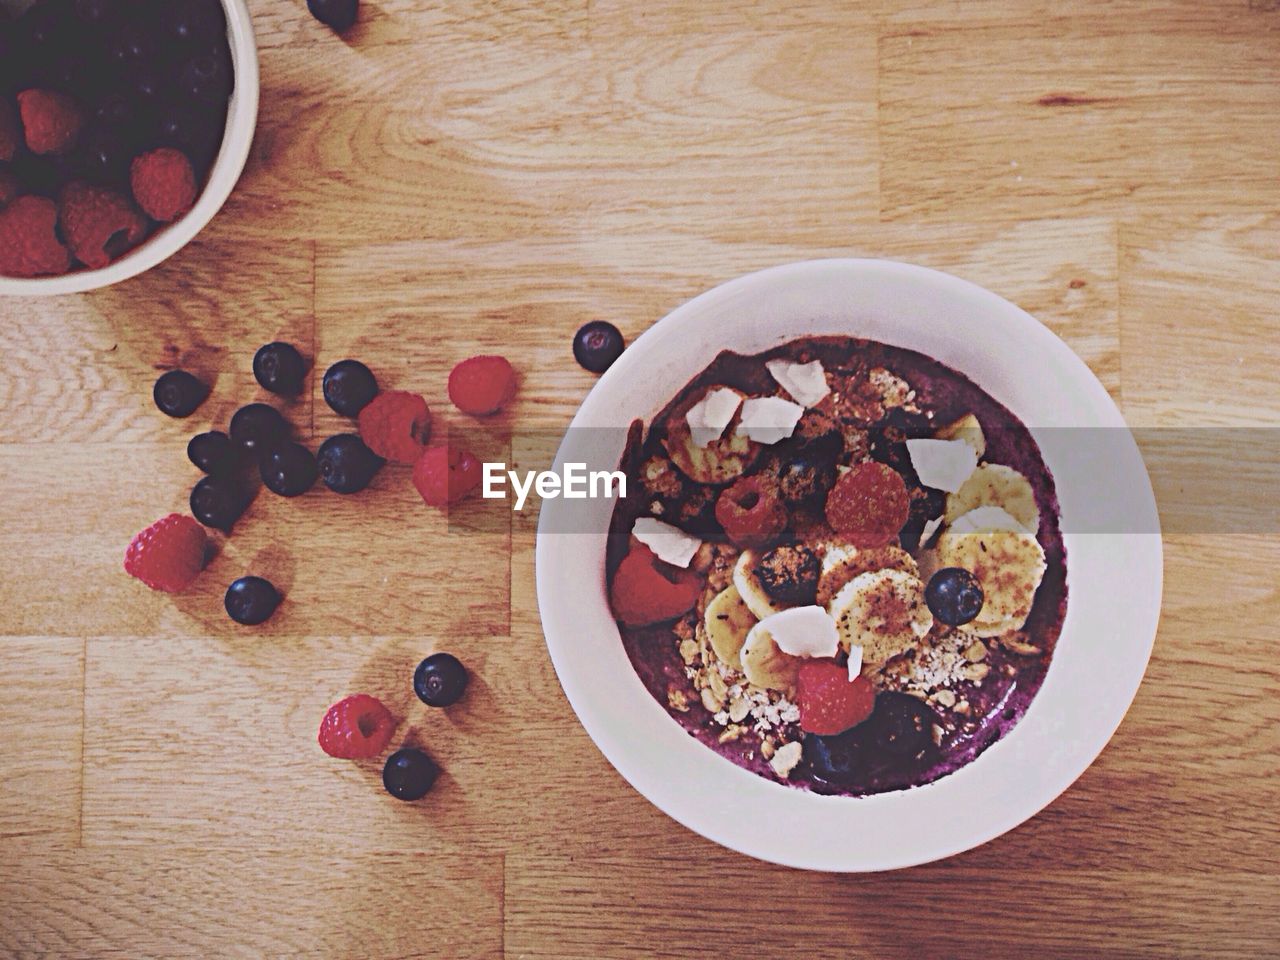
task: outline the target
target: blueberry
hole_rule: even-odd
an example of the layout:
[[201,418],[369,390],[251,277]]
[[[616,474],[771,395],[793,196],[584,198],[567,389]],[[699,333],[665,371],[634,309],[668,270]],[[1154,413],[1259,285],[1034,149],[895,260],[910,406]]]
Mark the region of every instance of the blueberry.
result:
[[405,747],[389,756],[384,766],[383,777],[384,786],[391,795],[403,801],[414,801],[420,799],[431,789],[440,772],[438,767],[433,760],[420,750]]
[[773,599],[784,605],[793,606],[814,604],[821,567],[821,563],[816,553],[805,545],[781,545],[763,554],[757,567],[756,574],[764,591]]
[[317,456],[318,469],[322,480],[329,489],[341,494],[353,494],[366,488],[381,467],[385,464],[385,460],[371,451],[356,434],[340,434],[326,439],[320,446]]
[[938,718],[931,708],[915,697],[895,691],[882,691],[877,695],[875,709],[865,725],[870,733],[875,747],[895,758],[918,757],[933,748],[932,729]]
[[573,343],[574,357],[581,366],[593,373],[603,373],[617,360],[624,350],[625,342],[622,333],[613,325],[605,321],[593,321],[586,324],[577,331]]
[[274,407],[263,403],[253,403],[239,409],[231,419],[229,430],[231,438],[248,453],[261,457],[288,439],[290,432],[290,425]]
[[301,354],[290,344],[277,341],[265,345],[256,352],[253,361],[253,370],[255,378],[264,389],[281,396],[294,397],[302,393],[307,364]]
[[39,62],[50,62],[55,52],[65,49],[79,39],[78,34],[80,24],[71,14],[70,0],[46,0],[30,7],[16,25],[21,45]]
[[977,579],[970,571],[955,567],[939,569],[930,579],[925,590],[925,600],[931,612],[942,623],[953,626],[969,623],[977,617],[984,603],[984,593]]
[[344,32],[352,27],[357,20],[359,4],[357,0],[307,0],[308,9],[314,18],[339,33]]
[[153,67],[140,67],[133,74],[131,88],[142,104],[149,109],[153,109],[162,100],[166,90],[166,82],[161,72]]
[[313,486],[318,476],[317,460],[306,447],[295,443],[287,443],[269,452],[260,462],[260,473],[264,485],[273,492],[284,497],[294,497],[303,494]]
[[379,392],[377,381],[367,366],[357,360],[345,359],[333,364],[326,372],[323,379],[323,392],[325,400],[334,411],[343,416],[354,418]]
[[867,730],[863,723],[837,735],[825,736],[806,734],[803,743],[804,756],[810,777],[820,785],[839,788],[852,786],[862,779],[868,768],[868,753]]
[[166,41],[181,46],[190,46],[213,43],[226,34],[226,22],[222,4],[216,0],[167,0],[160,9],[157,26],[159,33]]
[[779,495],[786,505],[793,508],[816,508],[822,505],[836,478],[835,465],[844,448],[843,438],[839,433],[833,432],[795,443],[786,440],[773,457]]
[[122,9],[122,4],[117,0],[74,0],[74,13],[77,19],[88,26],[99,28],[114,21]]
[[224,600],[224,606],[231,619],[243,625],[258,625],[270,618],[281,602],[281,595],[268,580],[255,576],[246,576],[236,580],[228,587]]
[[225,56],[222,50],[215,49],[201,53],[193,57],[183,66],[179,80],[179,90],[185,96],[194,101],[213,104],[224,102],[229,98],[234,86],[233,68],[229,56]]
[[447,653],[435,653],[424,659],[415,670],[413,684],[415,692],[420,699],[429,706],[438,707],[446,707],[456,702],[462,697],[468,681],[468,674],[465,668],[457,658]]
[[225,116],[216,111],[205,110],[197,111],[185,106],[174,104],[160,105],[157,112],[151,137],[157,145],[173,147],[185,153],[199,172],[211,165],[222,142],[225,126]]
[[207,474],[215,476],[223,476],[234,472],[240,465],[240,448],[223,432],[213,431],[192,436],[187,448],[188,457],[195,466]]
[[117,131],[126,130],[132,131],[136,126],[138,118],[136,109],[131,99],[114,92],[101,99],[94,107],[93,120],[104,129]]
[[104,80],[104,69],[95,51],[77,47],[55,58],[39,71],[41,83],[53,89],[60,91],[78,99],[89,97],[102,88]]
[[162,374],[157,380],[153,389],[153,396],[156,406],[166,415],[176,418],[185,418],[194,413],[208,395],[209,389],[193,375],[183,370],[173,370]]
[[155,61],[156,57],[155,45],[140,24],[128,23],[119,29],[111,39],[107,47],[107,59],[121,77],[131,76],[133,71]]
[[238,480],[222,475],[204,477],[195,485],[190,496],[190,506],[193,516],[202,524],[229,534],[236,522],[252,501],[252,495]]
[[78,150],[79,170],[86,180],[99,185],[121,184],[126,181],[133,152],[125,139],[108,130],[94,130],[87,135]]
[[63,157],[53,156],[39,156],[23,149],[7,166],[8,171],[14,175],[23,186],[23,193],[45,196],[57,201],[64,185],[72,178],[73,170]]

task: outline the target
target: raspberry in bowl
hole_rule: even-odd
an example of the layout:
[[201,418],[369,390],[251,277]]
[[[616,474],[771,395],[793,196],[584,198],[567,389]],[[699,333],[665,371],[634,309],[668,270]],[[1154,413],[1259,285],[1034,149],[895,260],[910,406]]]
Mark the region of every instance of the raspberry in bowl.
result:
[[90,290],[119,282],[155,266],[189,242],[222,206],[244,167],[257,122],[258,68],[252,27],[245,0],[40,0],[0,8],[0,294],[52,295]]
[[[675,310],[628,346],[588,395],[560,445],[556,463],[628,472],[627,498],[543,501],[536,551],[537,593],[548,650],[569,703],[602,753],[635,788],[678,822],[731,849],[788,866],[837,871],[884,870],[940,859],[986,842],[1025,821],[1065,790],[1102,750],[1124,716],[1145,670],[1159,614],[1162,566],[1159,521],[1143,460],[1115,404],[1087,366],[1047,329],[1015,305],[966,281],[913,265],[870,260],[830,260],[787,265],[730,281]],[[984,450],[962,449],[978,439],[970,414],[983,430]]]

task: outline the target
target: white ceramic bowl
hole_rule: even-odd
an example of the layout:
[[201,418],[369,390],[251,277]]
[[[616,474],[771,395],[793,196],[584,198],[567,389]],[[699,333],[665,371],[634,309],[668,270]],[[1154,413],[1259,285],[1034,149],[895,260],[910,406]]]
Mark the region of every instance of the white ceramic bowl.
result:
[[222,0],[226,15],[236,83],[228,106],[227,123],[222,145],[203,190],[193,209],[177,222],[159,229],[141,245],[102,269],[80,269],[60,276],[26,279],[0,276],[0,295],[47,296],[82,292],[111,285],[133,277],[161,263],[184,246],[203,229],[223,205],[239,178],[247,159],[256,127],[260,87],[256,44],[250,14],[245,0]]
[[[1022,419],[1036,437],[1057,484],[1067,557],[1068,609],[1056,652],[1042,687],[1016,728],[970,764],[929,785],[862,798],[822,796],[766,780],[729,762],[687,734],[647,692],[628,660],[608,606],[604,577],[605,534],[613,502],[607,500],[543,501],[536,553],[538,599],[548,648],[565,693],[590,736],[617,770],[647,798],[683,825],[727,847],[779,864],[831,871],[868,871],[903,867],[949,856],[992,839],[1034,815],[1070,785],[1101,751],[1123,718],[1144,673],[1156,631],[1161,599],[1162,551],[1155,505],[1144,463],[1117,407],[1087,366],[1058,338],[1019,307],[969,282],[922,267],[877,260],[822,260],[778,267],[730,281],[681,306],[635,340],[585,399],[557,455],[557,463],[617,464],[623,440],[619,427],[639,416],[647,421],[723,348],[750,354],[807,334],[853,335],[918,350],[963,372]],[[1066,462],[1064,444],[1043,442],[1046,427],[1114,427],[1105,471]],[[1072,533],[1074,520],[1089,517],[1092,499],[1114,495],[1127,506],[1130,533]]]

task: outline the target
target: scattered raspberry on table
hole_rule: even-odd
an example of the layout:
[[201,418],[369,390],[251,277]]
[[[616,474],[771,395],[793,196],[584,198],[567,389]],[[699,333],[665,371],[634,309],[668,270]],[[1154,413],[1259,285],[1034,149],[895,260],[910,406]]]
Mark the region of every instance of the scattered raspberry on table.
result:
[[411,466],[417,462],[430,435],[432,422],[429,407],[421,396],[404,391],[383,391],[359,411],[358,423],[361,439],[374,453],[388,461]]
[[459,410],[472,416],[487,416],[497,412],[514,397],[516,390],[516,374],[511,364],[503,356],[483,355],[469,358],[456,365],[451,372],[448,381],[448,392],[450,399]]
[[358,694],[347,697],[331,706],[326,713],[319,728],[318,743],[327,755],[342,759],[358,759],[374,757],[381,753],[389,743],[396,726],[395,718],[381,701],[369,695]]
[[192,518],[181,514],[173,513],[157,521],[136,535],[127,548],[124,565],[127,572],[153,589],[177,594],[187,588],[204,567],[208,542],[204,528]]

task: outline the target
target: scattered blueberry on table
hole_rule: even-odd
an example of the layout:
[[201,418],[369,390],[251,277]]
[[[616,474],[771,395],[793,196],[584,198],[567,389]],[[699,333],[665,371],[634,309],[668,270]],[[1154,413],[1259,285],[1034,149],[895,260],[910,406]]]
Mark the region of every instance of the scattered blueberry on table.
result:
[[159,410],[172,418],[187,418],[203,403],[209,392],[208,387],[188,371],[180,370],[172,370],[161,375],[154,384],[153,395],[154,401]]
[[270,618],[280,604],[282,597],[269,581],[257,576],[245,576],[236,580],[229,586],[225,596],[224,603],[227,614],[235,621],[243,625],[258,625]]
[[384,765],[383,782],[386,789],[391,795],[403,801],[413,801],[421,798],[432,788],[440,772],[439,768],[432,759],[423,752],[412,748],[404,748],[390,755]]
[[282,497],[295,497],[307,492],[315,483],[319,474],[316,459],[305,446],[295,443],[285,443],[266,453],[260,463],[260,475],[265,487]]
[[603,373],[618,359],[625,347],[625,341],[620,330],[610,322],[597,320],[587,323],[578,330],[573,340],[573,351],[575,359],[584,368],[593,373]]
[[189,460],[204,473],[214,476],[226,475],[235,471],[240,464],[240,449],[225,432],[218,431],[210,431],[193,436],[188,443],[187,451]]
[[380,392],[376,379],[367,366],[355,359],[344,359],[333,364],[325,373],[322,384],[324,398],[331,408],[340,415],[354,419],[359,413]]
[[307,0],[308,9],[314,18],[339,33],[343,33],[351,28],[357,20],[359,7],[358,0]]
[[232,417],[229,429],[230,437],[247,453],[255,457],[262,457],[287,439],[291,431],[290,425],[279,411],[266,403],[252,403],[240,408]]
[[450,654],[441,652],[430,655],[420,663],[414,673],[413,685],[417,697],[429,706],[444,707],[454,704],[462,697],[468,682],[467,670],[457,658]]
[[237,520],[241,517],[253,499],[250,491],[235,477],[223,475],[215,475],[202,478],[193,488],[189,500],[192,515],[202,524],[229,534]]
[[256,380],[263,388],[275,394],[286,397],[295,397],[302,393],[308,364],[296,348],[286,342],[273,342],[260,347],[253,360],[253,371]]
[[320,478],[329,489],[340,494],[353,494],[365,489],[386,461],[371,451],[356,434],[339,434],[327,439],[321,444],[317,456],[317,462]]

